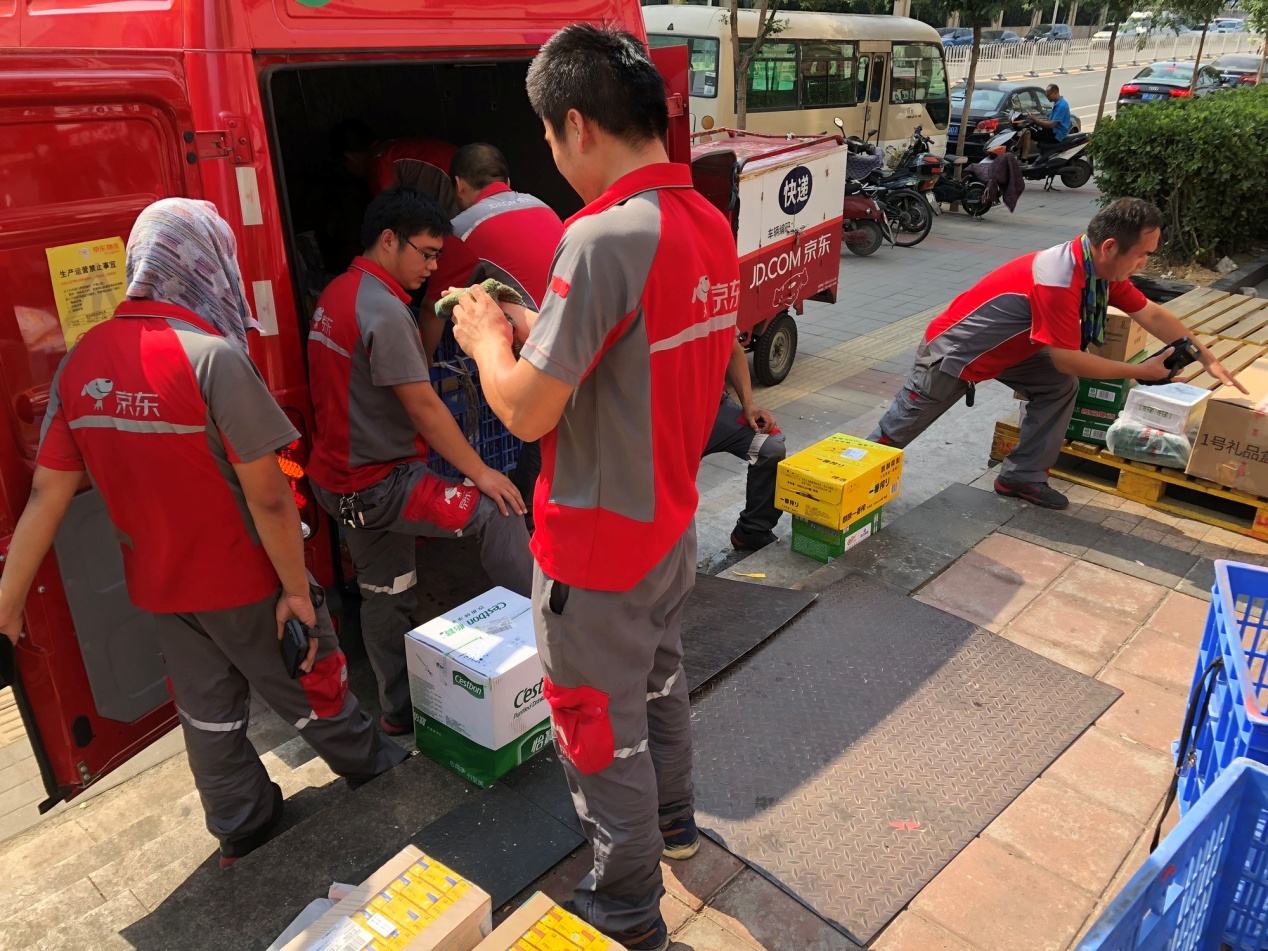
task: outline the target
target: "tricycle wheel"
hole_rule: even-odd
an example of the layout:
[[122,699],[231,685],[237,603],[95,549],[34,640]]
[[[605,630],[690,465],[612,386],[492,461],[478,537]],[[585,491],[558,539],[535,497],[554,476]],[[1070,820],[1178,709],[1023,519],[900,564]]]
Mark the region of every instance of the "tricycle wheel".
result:
[[844,240],[847,247],[854,254],[860,256],[868,256],[875,252],[881,245],[884,239],[880,226],[876,222],[865,220],[856,220],[844,222]]
[[758,339],[754,348],[754,373],[760,383],[769,386],[777,385],[785,379],[790,371],[796,355],[798,334],[794,319],[789,313],[784,312],[775,317]]

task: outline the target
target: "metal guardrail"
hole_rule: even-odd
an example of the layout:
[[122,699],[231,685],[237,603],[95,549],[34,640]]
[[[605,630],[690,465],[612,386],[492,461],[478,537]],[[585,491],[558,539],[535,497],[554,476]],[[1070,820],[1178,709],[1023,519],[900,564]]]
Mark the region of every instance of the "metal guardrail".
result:
[[[1038,76],[1042,74],[1104,70],[1108,60],[1109,44],[1105,39],[1084,39],[1067,42],[1005,43],[984,44],[980,49],[977,75],[979,79],[1002,79]],[[1120,36],[1116,41],[1115,66],[1137,66],[1160,60],[1193,60],[1201,38],[1200,32],[1176,35],[1155,34],[1146,37]],[[1209,61],[1227,53],[1261,53],[1264,36],[1244,32],[1232,33],[1212,33],[1208,34],[1203,52],[1203,61]],[[962,82],[967,76],[971,46],[956,46],[944,49],[949,80],[953,83]]]

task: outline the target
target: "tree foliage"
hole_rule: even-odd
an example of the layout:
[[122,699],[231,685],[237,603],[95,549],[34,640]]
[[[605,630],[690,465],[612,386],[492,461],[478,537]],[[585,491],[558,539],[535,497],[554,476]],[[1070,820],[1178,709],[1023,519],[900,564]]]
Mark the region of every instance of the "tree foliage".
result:
[[1268,86],[1257,86],[1194,99],[1177,99],[1126,109],[1097,128],[1091,145],[1103,201],[1130,196],[1150,200],[1163,210],[1166,219],[1163,252],[1177,260],[1197,260],[1207,263],[1268,237],[1268,217],[1265,213],[1264,182],[1268,180],[1268,150],[1262,146],[1268,135]]
[[780,7],[780,0],[756,0],[757,28],[754,39],[745,47],[741,46],[739,20],[739,0],[729,0],[729,18],[732,61],[735,65],[736,110],[736,128],[745,130],[747,119],[747,101],[749,69],[766,39],[782,30],[784,25],[776,16]]

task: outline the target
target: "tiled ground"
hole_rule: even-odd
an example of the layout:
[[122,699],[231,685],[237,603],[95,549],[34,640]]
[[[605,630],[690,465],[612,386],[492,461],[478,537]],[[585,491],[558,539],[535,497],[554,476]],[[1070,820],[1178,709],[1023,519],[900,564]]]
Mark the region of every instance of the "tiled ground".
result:
[[[1268,544],[1164,514],[1100,492],[1057,482],[1073,501],[1070,511],[1052,520],[1014,519],[976,544],[915,593],[915,597],[1120,689],[1124,695],[915,898],[871,945],[880,951],[1008,951],[1071,948],[1144,859],[1172,769],[1169,748],[1182,723],[1194,661],[1208,606],[1198,586],[1183,581],[1198,556],[1268,563]],[[662,908],[675,938],[674,951],[848,949],[855,945],[776,887],[707,840],[697,859],[664,865],[668,893]],[[1148,543],[1133,550],[1150,552],[1149,562],[1121,560],[1121,571],[1087,560],[1098,555],[1077,543],[1094,524]],[[561,901],[590,862],[585,849],[536,885]],[[1182,555],[1176,575],[1152,566],[1160,550]],[[989,490],[991,471],[978,481]]]

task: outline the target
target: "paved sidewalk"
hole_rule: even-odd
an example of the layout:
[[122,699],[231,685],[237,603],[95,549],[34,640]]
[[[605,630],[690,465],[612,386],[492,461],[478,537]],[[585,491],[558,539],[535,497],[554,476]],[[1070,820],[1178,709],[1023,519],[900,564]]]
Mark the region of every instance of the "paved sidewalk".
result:
[[[1268,564],[1268,544],[1171,516],[1100,492],[1057,482],[1073,501],[1068,513],[1043,512],[1016,502],[1017,514],[944,567],[932,566],[918,545],[890,545],[890,558],[869,559],[865,546],[843,560],[811,573],[801,584],[819,591],[851,570],[864,570],[930,604],[1123,691],[1123,696],[936,877],[869,947],[884,951],[1034,951],[1072,947],[1144,859],[1171,773],[1170,744],[1179,731],[1208,605],[1211,563],[1220,557]],[[668,894],[661,907],[680,951],[786,951],[852,949],[855,945],[770,882],[706,839],[700,855],[686,863],[664,863]],[[536,885],[562,901],[590,860],[584,848]],[[988,493],[993,472],[978,478],[976,489]]]

